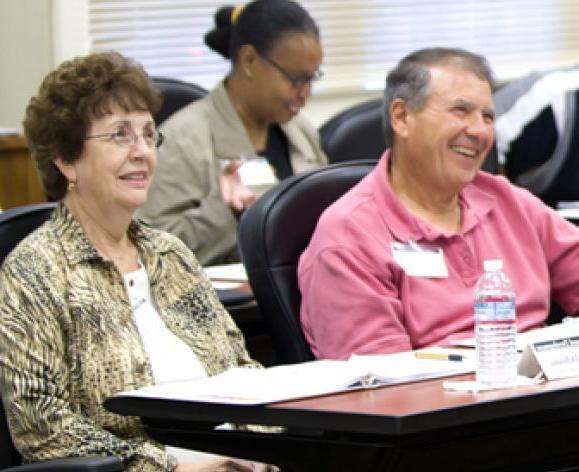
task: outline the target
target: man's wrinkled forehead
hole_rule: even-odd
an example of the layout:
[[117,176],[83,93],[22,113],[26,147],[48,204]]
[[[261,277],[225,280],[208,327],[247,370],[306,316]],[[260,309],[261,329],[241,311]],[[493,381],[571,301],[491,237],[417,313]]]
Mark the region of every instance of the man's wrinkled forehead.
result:
[[485,78],[479,77],[474,71],[453,65],[441,66],[433,66],[428,68],[430,79],[428,86],[427,102],[433,98],[437,97],[449,102],[458,101],[462,101],[466,103],[475,103],[490,112],[494,113],[494,105],[491,85]]

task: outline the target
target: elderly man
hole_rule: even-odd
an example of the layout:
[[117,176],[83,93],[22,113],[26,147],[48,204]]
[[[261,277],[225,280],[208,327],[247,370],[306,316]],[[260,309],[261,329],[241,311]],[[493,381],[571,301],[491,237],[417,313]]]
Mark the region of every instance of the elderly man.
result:
[[324,358],[344,358],[353,353],[385,353],[446,344],[453,339],[473,336],[473,289],[486,259],[501,259],[515,287],[518,331],[543,326],[553,298],[569,313],[579,312],[579,230],[564,220],[527,191],[511,185],[505,178],[478,171],[494,141],[494,113],[491,71],[483,58],[463,50],[435,48],[417,51],[404,58],[388,76],[385,94],[385,131],[392,145],[367,177],[323,213],[308,247],[300,259],[298,274],[302,295],[301,320],[305,334],[315,355]]

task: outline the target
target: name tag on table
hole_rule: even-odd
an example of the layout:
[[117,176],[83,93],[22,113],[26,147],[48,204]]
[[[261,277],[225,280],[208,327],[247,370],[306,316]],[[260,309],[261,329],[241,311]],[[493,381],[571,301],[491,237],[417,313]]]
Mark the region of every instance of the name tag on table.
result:
[[395,261],[401,266],[407,275],[415,277],[444,278],[448,277],[448,271],[444,259],[444,255],[442,249],[437,247],[421,245],[413,241],[406,242],[408,243],[394,242],[391,243],[392,253]]
[[575,376],[579,376],[579,328],[576,326],[569,326],[569,332],[567,336],[541,340],[531,342],[526,346],[518,366],[519,373],[528,377],[534,377],[542,372],[548,380],[558,379]]

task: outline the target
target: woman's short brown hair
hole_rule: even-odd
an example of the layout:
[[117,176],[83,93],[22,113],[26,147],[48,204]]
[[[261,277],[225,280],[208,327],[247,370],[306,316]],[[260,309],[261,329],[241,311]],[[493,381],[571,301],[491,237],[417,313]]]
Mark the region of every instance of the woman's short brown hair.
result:
[[61,157],[64,162],[71,163],[78,159],[82,152],[86,135],[92,121],[110,114],[114,105],[120,106],[125,112],[138,111],[148,111],[152,114],[157,113],[162,99],[141,65],[115,52],[96,53],[66,61],[45,77],[36,96],[31,99],[27,107],[23,126],[32,157],[38,169],[47,197],[51,200],[61,200],[67,192],[67,181],[52,161],[57,157]]

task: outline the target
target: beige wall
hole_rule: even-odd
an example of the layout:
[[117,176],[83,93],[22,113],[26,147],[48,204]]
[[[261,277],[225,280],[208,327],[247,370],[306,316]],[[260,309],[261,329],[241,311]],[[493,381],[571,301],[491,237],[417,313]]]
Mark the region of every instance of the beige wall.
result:
[[31,95],[35,93],[42,78],[53,65],[51,0],[0,0],[0,126],[19,127],[23,117],[25,108]]

